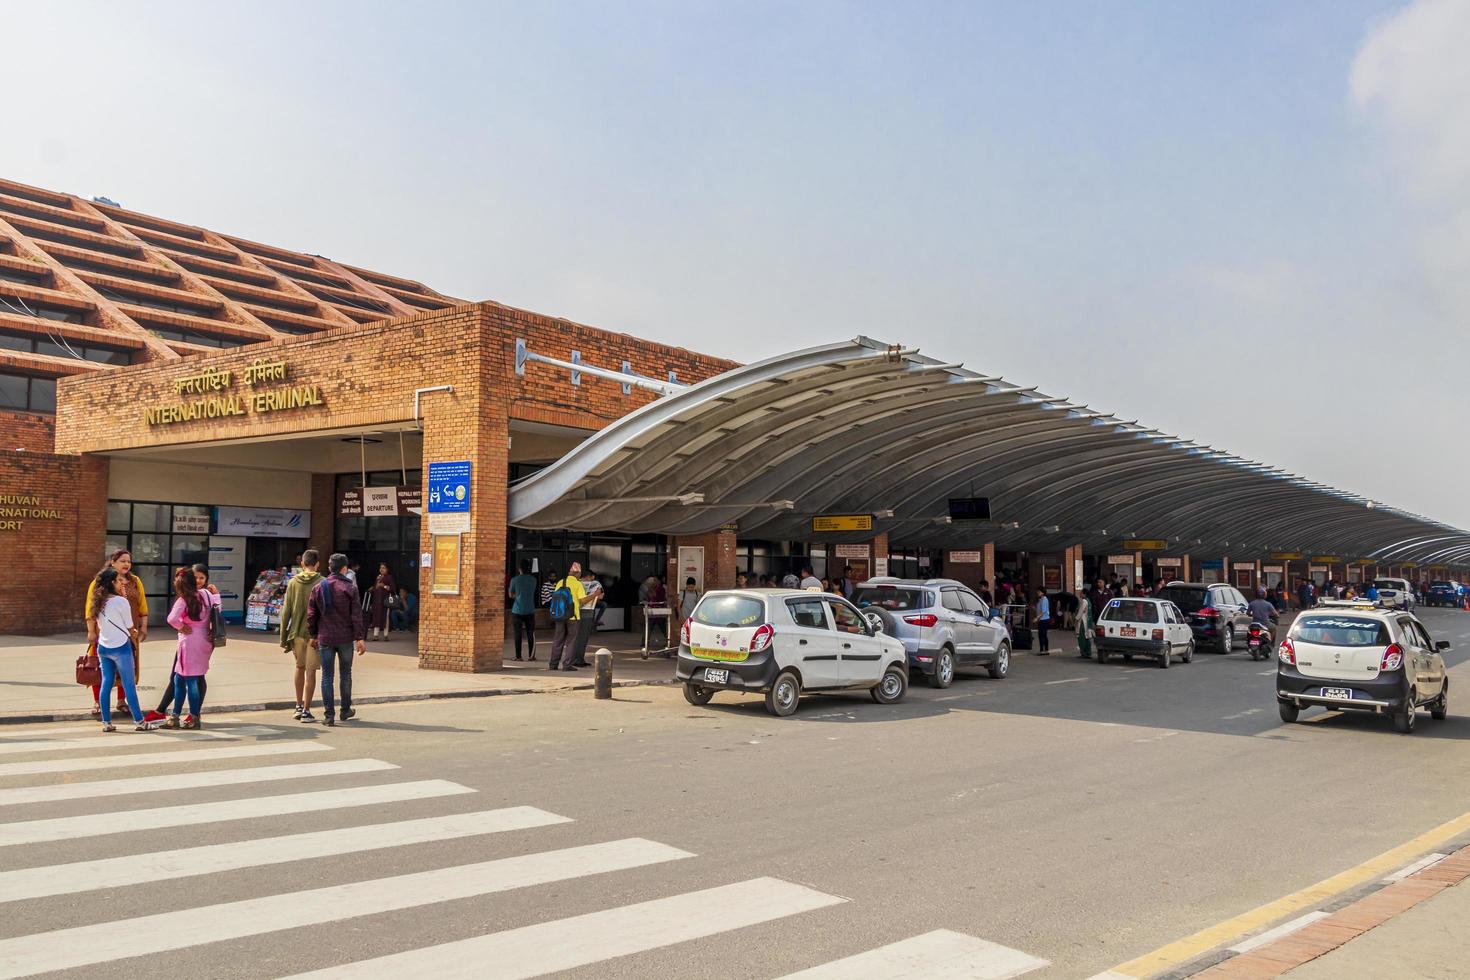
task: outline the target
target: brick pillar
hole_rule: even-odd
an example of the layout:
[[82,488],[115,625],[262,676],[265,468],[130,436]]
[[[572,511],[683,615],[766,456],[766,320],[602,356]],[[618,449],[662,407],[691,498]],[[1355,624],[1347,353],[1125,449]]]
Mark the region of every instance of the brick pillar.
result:
[[311,487],[311,533],[307,547],[318,551],[322,559],[324,573],[326,559],[335,549],[335,529],[337,504],[335,487],[336,481],[335,474],[325,473],[313,473]]
[[993,543],[987,543],[982,546],[982,572],[981,579],[988,584],[993,593],[996,577],[996,568],[995,547]]
[[[505,631],[505,585],[509,434],[505,401],[482,389],[475,374],[468,371],[455,380],[455,391],[435,394],[423,402],[423,457],[426,474],[429,462],[471,461],[471,530],[462,535],[459,595],[432,595],[432,569],[420,569],[419,667],[472,673],[496,670],[502,666]],[[429,515],[422,522],[420,550],[433,552]]]
[[877,569],[880,558],[883,561],[886,573],[886,568],[889,550],[888,536],[886,532],[877,535],[870,543],[869,552],[868,577],[874,577],[878,574]]
[[678,555],[680,546],[696,546],[704,548],[703,590],[734,588],[736,576],[736,531],[721,530],[703,534],[682,536],[671,539],[668,555],[667,587],[671,597],[683,590],[686,574],[679,568]]
[[1082,544],[1067,547],[1064,558],[1064,573],[1063,577],[1064,591],[1076,594],[1085,586],[1077,580],[1077,563],[1081,561],[1083,554]]

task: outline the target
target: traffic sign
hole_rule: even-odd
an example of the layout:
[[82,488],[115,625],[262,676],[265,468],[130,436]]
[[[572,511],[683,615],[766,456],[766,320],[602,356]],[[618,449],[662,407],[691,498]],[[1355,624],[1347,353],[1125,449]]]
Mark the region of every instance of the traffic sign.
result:
[[427,484],[427,512],[432,513],[469,513],[471,501],[471,481],[472,463],[467,461],[429,462]]

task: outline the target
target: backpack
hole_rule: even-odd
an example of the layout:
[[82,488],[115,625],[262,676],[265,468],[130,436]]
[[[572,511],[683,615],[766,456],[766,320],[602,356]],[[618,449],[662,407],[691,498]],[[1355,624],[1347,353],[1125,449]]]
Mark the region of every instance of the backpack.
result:
[[550,616],[553,622],[566,622],[572,618],[575,604],[571,591],[564,581],[552,593],[547,603]]
[[227,635],[225,623],[223,619],[220,599],[216,597],[209,601],[209,608],[208,627],[211,646],[217,648],[227,646]]

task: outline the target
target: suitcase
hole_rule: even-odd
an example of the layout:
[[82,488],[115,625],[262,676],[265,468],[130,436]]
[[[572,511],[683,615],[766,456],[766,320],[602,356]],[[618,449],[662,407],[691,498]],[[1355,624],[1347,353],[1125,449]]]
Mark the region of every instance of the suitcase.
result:
[[1016,627],[1012,632],[1012,646],[1014,650],[1032,650],[1032,630],[1028,627]]

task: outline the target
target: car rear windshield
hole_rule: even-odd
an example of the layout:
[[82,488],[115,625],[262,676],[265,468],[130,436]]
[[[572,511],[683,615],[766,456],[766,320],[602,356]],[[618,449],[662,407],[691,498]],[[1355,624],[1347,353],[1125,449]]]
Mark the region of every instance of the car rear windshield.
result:
[[857,607],[873,606],[894,611],[908,611],[928,608],[933,602],[932,593],[925,590],[908,587],[907,586],[863,586],[855,589],[851,600]]
[[1174,586],[1164,588],[1159,594],[1159,598],[1173,602],[1181,610],[1186,613],[1197,611],[1205,605],[1207,590],[1203,588],[1197,588]]
[[1395,580],[1375,580],[1372,585],[1378,589],[1389,589],[1398,590],[1403,588],[1402,584]]
[[1431,582],[1431,588],[1455,589],[1451,583],[1442,581]]
[[1110,601],[1101,616],[1101,620],[1134,623],[1155,623],[1159,621],[1157,604],[1139,600],[1115,599]]
[[706,595],[693,614],[694,620],[703,625],[728,628],[753,627],[765,622],[765,606],[762,600],[747,596],[723,594]]
[[1352,647],[1377,646],[1386,646],[1391,642],[1386,625],[1376,620],[1336,615],[1309,615],[1298,619],[1294,632],[1297,639],[1318,645]]

